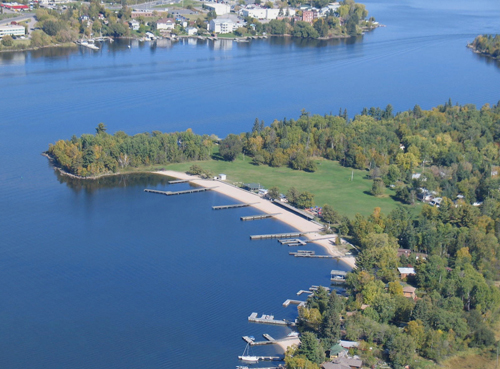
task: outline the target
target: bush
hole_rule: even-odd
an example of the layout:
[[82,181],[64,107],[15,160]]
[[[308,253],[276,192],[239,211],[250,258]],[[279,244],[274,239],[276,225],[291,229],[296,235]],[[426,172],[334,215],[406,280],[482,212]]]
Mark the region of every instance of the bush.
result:
[[13,45],[13,38],[11,36],[7,35],[3,37],[1,42],[3,46],[9,47]]

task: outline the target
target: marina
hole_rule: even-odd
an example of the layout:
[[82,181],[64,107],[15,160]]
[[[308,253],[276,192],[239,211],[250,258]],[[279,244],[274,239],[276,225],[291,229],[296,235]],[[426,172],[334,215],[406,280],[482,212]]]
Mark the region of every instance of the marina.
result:
[[169,196],[176,195],[188,194],[209,191],[217,187],[208,187],[206,188],[200,188],[188,190],[178,191],[164,191],[148,189],[144,189],[144,192],[158,194]]
[[240,218],[243,222],[244,221],[258,220],[271,218],[273,217],[282,214],[280,213],[276,213],[272,214],[268,214],[251,216],[244,216]]

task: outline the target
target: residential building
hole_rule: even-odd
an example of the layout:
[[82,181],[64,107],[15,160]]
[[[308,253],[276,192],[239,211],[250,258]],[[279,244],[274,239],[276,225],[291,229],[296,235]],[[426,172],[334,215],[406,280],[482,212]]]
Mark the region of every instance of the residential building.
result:
[[206,9],[210,11],[215,11],[216,15],[222,15],[230,13],[231,9],[231,6],[227,4],[213,3],[204,3],[203,6]]
[[172,18],[162,18],[157,21],[157,30],[173,30],[175,27],[175,20]]
[[303,13],[302,17],[302,21],[307,22],[312,24],[314,19],[314,12],[309,10],[304,10]]
[[227,19],[221,18],[223,19],[212,19],[209,24],[208,26],[210,31],[216,33],[230,33],[234,31],[237,27],[236,23],[234,23],[231,19]]
[[415,295],[416,288],[409,286],[407,286],[403,288],[403,295],[408,298],[410,298],[414,300],[416,299],[416,293]]
[[4,36],[10,35],[11,36],[24,36],[25,34],[25,28],[24,26],[12,25],[8,25],[6,26],[0,26],[0,38]]
[[399,267],[398,270],[400,274],[400,278],[403,279],[407,278],[408,276],[412,276],[416,274],[414,268],[412,267]]
[[131,20],[130,22],[129,20],[129,25],[131,29],[135,31],[139,30],[140,24],[141,23],[136,20]]
[[186,28],[186,31],[189,36],[192,36],[197,34],[198,30],[196,27],[190,27]]
[[131,12],[131,18],[133,18],[134,19],[142,16],[143,17],[153,17],[153,12],[148,10],[135,10]]

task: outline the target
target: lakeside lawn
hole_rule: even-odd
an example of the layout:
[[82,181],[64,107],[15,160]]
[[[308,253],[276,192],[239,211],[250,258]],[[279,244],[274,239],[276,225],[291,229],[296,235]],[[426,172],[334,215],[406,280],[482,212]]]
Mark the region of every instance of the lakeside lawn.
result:
[[[319,158],[315,159],[318,165],[318,170],[313,173],[293,170],[287,167],[273,168],[265,165],[257,166],[250,164],[250,158],[241,156],[233,162],[218,160],[178,163],[168,165],[165,169],[186,172],[194,163],[216,174],[223,173],[227,175],[227,180],[231,182],[258,183],[267,188],[277,185],[282,193],[286,193],[289,188],[293,186],[300,191],[308,191],[314,194],[316,205],[321,206],[327,203],[331,205],[341,214],[351,218],[357,213],[368,215],[372,213],[375,207],[380,207],[386,215],[398,206],[405,206],[418,212],[421,207],[420,203],[413,207],[402,205],[391,197],[395,192],[387,188],[385,197],[378,198],[371,195],[372,180],[367,177],[369,172],[342,167],[339,163]],[[350,180],[353,173],[353,181]]]

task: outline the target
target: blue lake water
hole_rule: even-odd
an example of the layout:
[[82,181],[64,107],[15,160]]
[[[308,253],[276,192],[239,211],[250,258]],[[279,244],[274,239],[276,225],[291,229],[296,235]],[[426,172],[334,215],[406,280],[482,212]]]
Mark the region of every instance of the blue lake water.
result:
[[[346,267],[327,260],[296,259],[288,255],[289,249],[273,241],[249,241],[250,234],[290,231],[289,227],[273,220],[241,222],[238,217],[256,213],[248,208],[213,212],[210,206],[235,202],[212,192],[170,198],[143,193],[144,187],[183,190],[189,185],[168,186],[164,178],[150,175],[119,176],[90,184],[60,178],[41,154],[55,140],[92,132],[99,122],[106,123],[110,132],[123,130],[131,134],[152,130],[171,131],[192,128],[195,132],[221,135],[249,130],[257,116],[269,123],[276,118],[296,118],[302,108],[319,115],[347,108],[351,116],[365,107],[393,105],[395,110],[411,109],[416,103],[427,109],[451,99],[457,103],[496,104],[500,98],[500,71],[498,63],[472,53],[465,45],[480,33],[499,33],[500,3],[496,0],[427,2],[423,1],[365,1],[370,14],[386,26],[356,39],[323,42],[283,39],[260,40],[248,43],[185,41],[172,45],[153,45],[126,41],[103,46],[100,51],[56,49],[0,55],[0,155],[2,166],[0,178],[0,364],[6,368],[233,368],[245,345],[240,336],[267,333],[280,338],[288,329],[247,323],[247,316],[253,311],[290,319],[295,318],[296,307],[282,308],[281,303],[313,284],[327,284],[329,270]],[[270,347],[256,349],[254,353],[271,354],[276,352]]]

